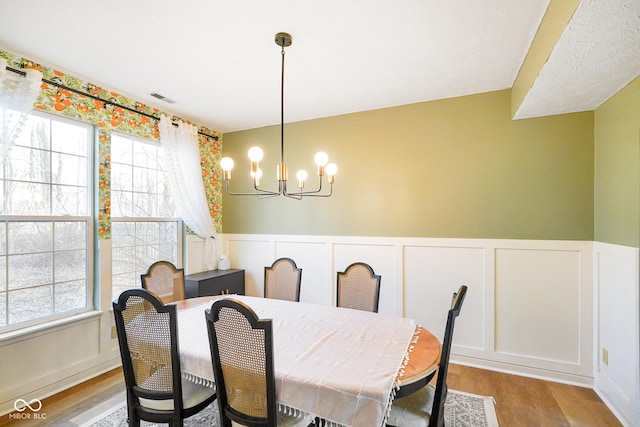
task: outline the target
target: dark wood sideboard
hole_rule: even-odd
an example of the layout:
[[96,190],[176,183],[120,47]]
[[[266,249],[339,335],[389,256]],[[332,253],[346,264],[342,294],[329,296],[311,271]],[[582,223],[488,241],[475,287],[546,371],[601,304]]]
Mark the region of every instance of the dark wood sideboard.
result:
[[230,269],[226,270],[214,270],[191,274],[185,276],[185,298],[191,298],[224,294],[235,294],[244,295],[245,291],[245,271],[241,269]]

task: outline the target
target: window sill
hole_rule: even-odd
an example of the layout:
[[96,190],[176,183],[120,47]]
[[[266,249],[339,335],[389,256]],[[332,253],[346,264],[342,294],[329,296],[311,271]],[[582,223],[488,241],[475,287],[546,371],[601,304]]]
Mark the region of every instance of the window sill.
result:
[[95,310],[89,311],[62,318],[49,321],[48,322],[19,329],[2,333],[0,333],[0,346],[10,345],[10,344],[24,340],[52,333],[57,330],[61,330],[79,323],[85,322],[100,316],[103,312]]

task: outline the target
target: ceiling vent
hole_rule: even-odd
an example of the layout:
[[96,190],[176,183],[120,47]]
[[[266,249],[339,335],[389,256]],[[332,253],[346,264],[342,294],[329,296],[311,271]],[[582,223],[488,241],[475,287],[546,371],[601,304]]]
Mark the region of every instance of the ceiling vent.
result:
[[152,92],[153,93],[149,93],[149,95],[160,100],[170,104],[174,104],[176,101],[170,99],[158,93]]

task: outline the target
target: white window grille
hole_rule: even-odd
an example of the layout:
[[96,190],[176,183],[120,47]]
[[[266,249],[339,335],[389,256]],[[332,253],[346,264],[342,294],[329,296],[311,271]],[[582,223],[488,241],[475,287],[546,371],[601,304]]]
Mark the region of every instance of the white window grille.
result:
[[124,290],[141,286],[140,275],[145,273],[153,262],[161,260],[169,261],[177,266],[181,266],[182,252],[182,221],[175,216],[175,207],[169,192],[169,185],[165,172],[161,166],[162,147],[159,143],[121,134],[111,134],[111,181],[112,257],[112,294],[114,299]]
[[[90,125],[42,113],[32,113],[21,116],[10,110],[0,108],[1,129],[0,144],[2,155],[0,162],[0,331],[13,330],[90,310],[93,296],[93,232],[92,206],[93,182],[92,175],[93,129]],[[9,138],[9,133],[3,131],[19,125],[22,129],[17,138]]]

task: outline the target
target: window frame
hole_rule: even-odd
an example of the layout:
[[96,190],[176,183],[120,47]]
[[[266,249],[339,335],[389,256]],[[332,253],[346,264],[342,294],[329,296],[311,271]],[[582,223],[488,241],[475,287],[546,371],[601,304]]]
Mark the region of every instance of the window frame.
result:
[[[174,262],[177,268],[183,268],[185,249],[184,245],[185,239],[185,227],[182,218],[176,216],[170,217],[162,217],[150,216],[146,217],[126,216],[113,216],[114,202],[111,200],[111,221],[112,225],[111,238],[112,255],[111,262],[112,279],[110,293],[113,300],[118,296],[114,294],[114,277],[121,274],[118,270],[114,268],[114,264],[115,258],[114,253],[117,248],[126,246],[114,246],[113,225],[116,223],[134,223],[134,225],[146,223],[176,223],[176,261],[168,260],[166,261]],[[115,159],[113,153],[113,135],[127,139],[135,140],[142,143],[156,146],[162,148],[161,142],[121,132],[111,132],[111,165],[122,163]],[[146,273],[150,264],[143,269],[134,264],[133,271],[136,282],[136,287],[142,287],[140,275]],[[134,241],[133,247],[134,252],[139,245]],[[113,186],[110,190],[110,198],[112,199],[113,191]],[[111,183],[113,183],[113,173],[111,176]],[[136,193],[135,188],[132,192]]]
[[[86,129],[88,146],[86,154],[87,166],[86,186],[87,196],[87,215],[7,215],[0,213],[0,227],[6,227],[4,239],[5,251],[0,257],[4,257],[6,261],[4,272],[5,285],[6,324],[0,327],[0,337],[11,336],[28,332],[39,329],[45,329],[74,319],[83,314],[97,311],[95,294],[100,294],[96,288],[98,282],[95,277],[97,258],[97,252],[95,247],[97,227],[97,213],[96,204],[98,187],[97,160],[98,147],[96,126],[89,122],[38,110],[31,110],[28,115],[45,119],[49,122],[49,132],[53,122],[60,122],[82,127]],[[84,307],[73,309],[58,313],[55,312],[55,289],[53,295],[53,314],[12,324],[8,324],[9,312],[9,273],[8,262],[10,257],[16,254],[8,254],[9,242],[9,233],[6,232],[10,223],[18,222],[52,222],[52,238],[55,239],[55,224],[66,222],[80,222],[85,224],[85,263],[86,298]],[[51,144],[52,138],[50,133],[49,147],[46,151],[50,157],[56,154],[67,154],[55,150]],[[50,168],[48,185],[50,192],[54,185],[60,185],[52,180],[52,171]],[[58,250],[52,245],[50,252],[53,260]],[[52,266],[52,276],[55,277],[55,260]],[[56,283],[55,278],[50,285],[55,287]],[[0,191],[4,192],[6,188],[2,185]],[[2,204],[6,198],[2,193]],[[4,181],[4,171],[0,171]]]

